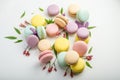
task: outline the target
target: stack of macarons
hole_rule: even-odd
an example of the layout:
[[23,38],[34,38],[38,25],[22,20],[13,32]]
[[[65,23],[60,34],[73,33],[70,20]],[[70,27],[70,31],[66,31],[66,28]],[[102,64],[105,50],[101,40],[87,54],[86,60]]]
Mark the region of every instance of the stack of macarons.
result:
[[[52,38],[57,36],[57,37],[54,43],[54,48],[57,53],[57,60],[59,65],[64,68],[65,67],[69,66],[71,70],[75,73],[79,73],[83,71],[85,67],[85,62],[83,58],[88,50],[88,46],[87,43],[88,43],[90,39],[89,32],[88,28],[84,26],[79,27],[77,23],[74,21],[72,21],[68,20],[68,18],[62,14],[59,14],[59,7],[55,4],[51,4],[47,9],[48,15],[54,17],[54,23],[50,23],[48,24],[45,17],[38,14],[33,16],[31,20],[31,24],[25,27],[24,32],[25,37],[28,45],[28,47],[33,48],[37,47],[38,48],[40,52],[39,57],[39,61],[44,64],[46,64],[50,62],[53,59],[54,55],[51,47],[50,40],[46,38],[49,37],[51,37]],[[68,12],[70,16],[75,18],[77,21],[77,22],[82,24],[86,23],[89,17],[89,13],[85,10],[80,9],[78,4],[71,4],[68,8]],[[72,50],[69,50],[70,44],[70,40],[64,37],[58,36],[56,35],[60,32],[61,29],[64,32],[68,33],[68,35],[70,35],[74,34],[75,36],[75,42],[73,43]]]

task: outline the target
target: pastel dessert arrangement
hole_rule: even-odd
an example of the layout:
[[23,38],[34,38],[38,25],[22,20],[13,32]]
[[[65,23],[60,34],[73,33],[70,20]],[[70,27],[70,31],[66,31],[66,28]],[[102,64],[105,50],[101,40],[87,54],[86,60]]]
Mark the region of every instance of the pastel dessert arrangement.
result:
[[[47,17],[43,16],[40,14],[34,14],[31,19],[30,21],[25,21],[24,24],[22,22],[19,26],[23,28],[24,37],[26,41],[27,45],[25,51],[24,49],[23,53],[25,56],[29,56],[30,54],[30,50],[36,47],[39,51],[39,54],[38,59],[40,62],[40,63],[44,65],[42,69],[44,70],[47,69],[49,73],[53,71],[57,71],[56,62],[62,68],[60,69],[64,69],[65,71],[62,76],[66,76],[68,72],[72,78],[75,74],[77,74],[82,73],[86,66],[92,68],[92,67],[89,62],[92,58],[93,56],[89,53],[91,53],[93,47],[89,47],[88,44],[90,40],[91,36],[91,31],[89,30],[95,28],[95,26],[89,26],[89,21],[88,23],[89,15],[89,14],[87,10],[80,9],[79,5],[77,4],[70,4],[68,7],[68,13],[69,17],[73,18],[75,20],[70,20],[63,11],[63,8],[60,9],[58,5],[54,4],[52,4],[47,7],[47,13],[51,19],[47,19]],[[14,36],[8,36],[4,38],[15,40],[17,39],[18,40],[14,42],[17,43],[21,42],[23,41]],[[74,36],[74,42],[72,43],[70,43],[71,39],[68,37],[73,36]],[[52,45],[51,42],[48,38],[55,38],[55,40]],[[20,34],[21,34],[20,30],[18,28],[14,28],[17,33]],[[21,18],[25,16],[25,11],[21,16]],[[38,9],[43,12],[44,10],[41,8]],[[72,48],[70,49],[71,44],[73,44]]]

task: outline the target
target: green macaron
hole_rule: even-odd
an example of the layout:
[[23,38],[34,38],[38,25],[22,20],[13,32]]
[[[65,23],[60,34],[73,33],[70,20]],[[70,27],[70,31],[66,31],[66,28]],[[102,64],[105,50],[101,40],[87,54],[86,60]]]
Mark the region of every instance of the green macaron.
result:
[[39,26],[38,28],[37,26],[37,34],[40,39],[42,39],[46,38],[47,35],[46,32],[45,28],[43,26]]

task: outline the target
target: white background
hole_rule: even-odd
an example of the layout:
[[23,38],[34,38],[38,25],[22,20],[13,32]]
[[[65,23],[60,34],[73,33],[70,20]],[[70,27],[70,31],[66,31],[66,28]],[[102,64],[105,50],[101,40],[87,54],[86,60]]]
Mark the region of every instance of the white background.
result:
[[[120,80],[120,0],[0,0],[0,80],[28,80],[78,80]],[[32,53],[30,57],[26,57],[22,55],[22,51],[23,51],[26,45],[25,42],[24,42],[20,44],[15,44],[14,41],[11,41],[4,38],[5,36],[14,35],[20,37],[18,38],[22,38],[23,37],[17,35],[14,30],[13,27],[18,27],[19,23],[24,21],[25,20],[29,20],[30,17],[31,19],[31,13],[38,13],[43,14],[37,9],[40,7],[44,8],[45,11],[47,7],[50,4],[55,3],[59,5],[60,7],[64,7],[65,12],[67,13],[67,8],[70,3],[75,3],[75,2],[79,4],[81,8],[85,9],[84,8],[88,10],[90,14],[90,20],[89,18],[90,25],[94,25],[98,28],[92,30],[92,37],[89,45],[94,47],[92,53],[94,56],[93,60],[90,62],[93,67],[93,69],[89,69],[87,66],[84,71],[84,72],[76,76],[72,79],[69,77],[71,76],[63,77],[64,73],[62,69],[58,68],[58,72],[53,72],[50,74],[47,73],[47,71],[42,71],[38,59],[38,54],[39,54],[37,49],[31,51],[31,54]],[[25,11],[26,11],[26,15],[24,19],[20,19],[20,15]]]

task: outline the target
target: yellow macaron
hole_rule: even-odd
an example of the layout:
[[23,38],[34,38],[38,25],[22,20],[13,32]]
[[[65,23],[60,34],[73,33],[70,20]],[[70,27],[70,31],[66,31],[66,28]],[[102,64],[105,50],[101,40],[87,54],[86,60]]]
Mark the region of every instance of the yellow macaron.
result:
[[31,20],[31,24],[36,27],[39,26],[45,26],[46,24],[45,18],[42,16],[38,14],[38,15],[33,16]]
[[77,37],[79,36],[75,35],[75,41],[81,41],[79,40],[83,41],[88,44],[90,40],[90,36],[84,40],[83,40]]
[[85,67],[85,61],[81,58],[79,58],[78,62],[76,64],[72,65],[70,65],[71,70],[75,73],[79,73],[83,71]]
[[67,51],[69,48],[70,43],[69,42],[66,38],[60,37],[56,39],[54,45],[55,49],[58,53],[63,51]]

